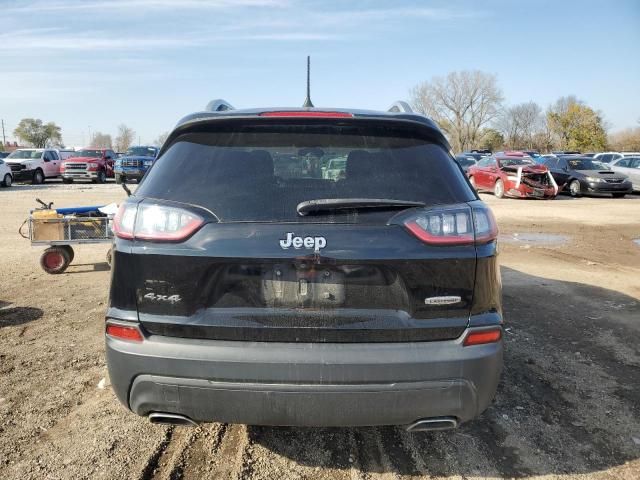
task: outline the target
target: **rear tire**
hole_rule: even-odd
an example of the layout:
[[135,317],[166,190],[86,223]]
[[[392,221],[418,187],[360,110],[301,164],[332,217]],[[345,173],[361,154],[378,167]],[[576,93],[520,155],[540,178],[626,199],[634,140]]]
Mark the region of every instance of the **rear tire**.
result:
[[498,179],[495,183],[494,188],[494,196],[497,198],[502,199],[504,196],[504,185],[502,180]]
[[4,178],[1,184],[3,188],[4,187],[10,187],[12,184],[12,178],[11,174],[7,173],[8,174],[5,174]]
[[44,172],[40,169],[38,169],[34,172],[32,180],[32,184],[36,185],[43,184],[45,180]]
[[626,194],[627,193],[613,193],[612,196],[614,198],[624,198]]
[[580,182],[578,180],[574,180],[570,182],[569,187],[569,191],[571,196],[574,197],[580,197],[582,194]]
[[47,248],[40,257],[40,264],[44,271],[50,274],[59,274],[64,272],[68,266],[70,262],[68,250],[64,246],[60,247],[56,246]]
[[62,180],[64,184],[72,184],[74,180],[71,178],[63,178]]

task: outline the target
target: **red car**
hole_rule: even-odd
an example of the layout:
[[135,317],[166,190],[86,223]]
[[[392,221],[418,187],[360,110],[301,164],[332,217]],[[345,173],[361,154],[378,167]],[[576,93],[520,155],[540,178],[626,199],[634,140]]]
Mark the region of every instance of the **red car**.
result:
[[72,156],[63,161],[60,168],[60,172],[64,183],[71,183],[75,180],[90,180],[94,183],[105,183],[108,177],[110,178],[114,177],[114,173],[113,169],[116,156],[114,150],[103,148],[92,148],[90,147],[74,152]]
[[506,196],[516,198],[532,198],[551,199],[555,198],[558,192],[558,187],[547,167],[536,163],[528,157],[521,155],[488,156],[468,168],[467,175],[471,184],[479,191],[492,191],[497,198],[502,198]]

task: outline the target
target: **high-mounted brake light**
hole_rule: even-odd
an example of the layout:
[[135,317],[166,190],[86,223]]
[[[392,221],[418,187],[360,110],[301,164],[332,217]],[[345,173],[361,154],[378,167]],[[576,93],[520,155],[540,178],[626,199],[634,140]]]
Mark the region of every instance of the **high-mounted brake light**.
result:
[[469,346],[485,344],[498,342],[502,336],[502,328],[497,328],[495,329],[478,331],[469,333],[465,338],[463,342],[463,346]]
[[184,240],[190,236],[204,224],[204,220],[196,214],[181,208],[155,204],[148,205],[144,204],[123,204],[114,219],[114,232],[119,238],[130,239],[141,239],[155,241],[179,241]]
[[106,334],[119,339],[137,342],[142,342],[144,339],[140,330],[136,327],[130,326],[126,326],[115,324],[107,324],[106,329]]
[[301,117],[306,118],[310,117],[333,118],[353,118],[353,114],[345,112],[316,111],[275,111],[273,112],[264,112],[260,114],[260,116],[267,117]]
[[459,245],[488,243],[497,237],[497,227],[491,211],[483,207],[476,207],[460,206],[454,207],[436,208],[418,212],[404,221],[404,225],[411,233],[424,242],[435,245]]

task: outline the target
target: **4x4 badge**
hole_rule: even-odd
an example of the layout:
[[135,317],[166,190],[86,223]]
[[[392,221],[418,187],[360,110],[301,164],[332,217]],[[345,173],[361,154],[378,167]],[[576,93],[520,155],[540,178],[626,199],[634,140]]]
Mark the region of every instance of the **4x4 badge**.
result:
[[327,243],[325,237],[314,237],[308,236],[304,237],[294,236],[294,232],[290,232],[286,234],[286,238],[279,241],[280,245],[282,249],[287,249],[291,247],[298,249],[303,248],[312,249],[316,252],[325,247]]

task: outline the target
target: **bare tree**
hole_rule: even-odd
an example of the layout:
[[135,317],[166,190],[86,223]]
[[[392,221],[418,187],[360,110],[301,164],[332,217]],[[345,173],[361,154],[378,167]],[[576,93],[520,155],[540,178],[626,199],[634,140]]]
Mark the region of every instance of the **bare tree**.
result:
[[413,88],[411,92],[412,102],[416,110],[430,117],[437,122],[447,135],[454,151],[461,151],[476,146],[480,139],[482,128],[497,117],[503,97],[494,75],[478,71],[451,72],[445,77],[436,77]]
[[91,142],[91,146],[98,148],[107,148],[112,149],[112,137],[108,134],[104,134],[100,132],[95,132],[92,136]]
[[542,111],[539,105],[532,101],[512,106],[504,110],[496,121],[496,126],[504,135],[507,147],[512,149],[521,148],[532,149],[534,142],[534,136],[543,129],[544,124],[544,120],[542,116]]
[[154,144],[159,147],[161,147],[164,143],[168,137],[169,133],[168,131],[159,135],[157,139],[155,140]]
[[617,151],[640,151],[640,127],[633,128],[629,128],[609,135],[608,141],[611,148]]
[[131,145],[135,137],[135,131],[131,128],[124,124],[118,125],[118,133],[115,139],[115,147],[116,151],[121,152],[125,152]]

